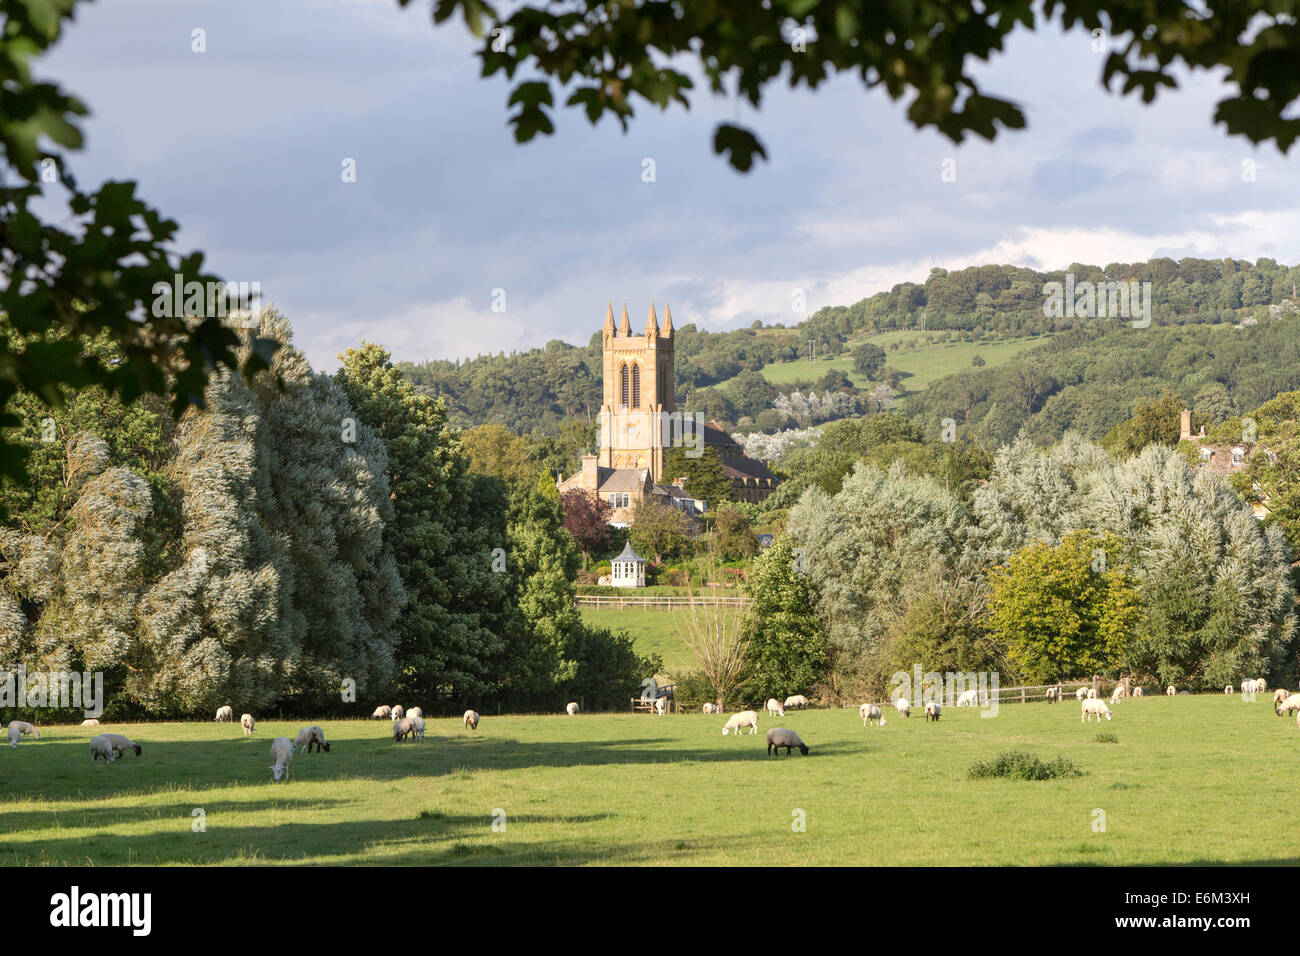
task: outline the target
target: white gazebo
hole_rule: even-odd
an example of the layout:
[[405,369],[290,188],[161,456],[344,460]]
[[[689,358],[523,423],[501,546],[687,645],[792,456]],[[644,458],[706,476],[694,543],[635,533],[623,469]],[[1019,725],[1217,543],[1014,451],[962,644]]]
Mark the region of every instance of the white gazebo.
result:
[[610,585],[618,587],[645,587],[645,561],[636,554],[628,541],[622,552],[611,562],[611,574]]

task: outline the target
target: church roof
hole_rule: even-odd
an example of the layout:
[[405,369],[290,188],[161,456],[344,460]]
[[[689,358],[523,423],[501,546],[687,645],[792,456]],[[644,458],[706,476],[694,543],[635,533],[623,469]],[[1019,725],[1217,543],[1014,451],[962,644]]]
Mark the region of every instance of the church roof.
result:
[[644,489],[649,473],[644,469],[616,469],[601,467],[598,471],[598,492],[630,492]]
[[644,559],[640,558],[633,550],[629,539],[623,550],[618,557],[613,560],[617,561],[635,561],[644,563]]

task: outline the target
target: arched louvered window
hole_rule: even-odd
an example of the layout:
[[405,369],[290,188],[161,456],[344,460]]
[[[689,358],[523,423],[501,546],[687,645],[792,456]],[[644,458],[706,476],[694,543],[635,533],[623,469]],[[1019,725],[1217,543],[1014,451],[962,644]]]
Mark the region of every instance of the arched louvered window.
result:
[[639,365],[634,364],[632,368],[632,394],[631,407],[636,408],[640,408],[640,370]]
[[622,407],[628,407],[630,396],[629,369],[627,365],[623,364],[620,371],[621,387],[621,394],[620,403]]

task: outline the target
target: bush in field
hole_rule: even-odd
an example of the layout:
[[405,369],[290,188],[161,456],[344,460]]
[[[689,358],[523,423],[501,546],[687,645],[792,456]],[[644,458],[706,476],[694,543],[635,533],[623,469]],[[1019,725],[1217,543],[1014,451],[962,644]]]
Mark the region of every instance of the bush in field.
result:
[[1059,778],[1070,778],[1082,776],[1083,772],[1068,758],[1061,756],[1046,762],[1035,756],[1021,751],[1004,751],[990,761],[978,761],[970,766],[969,775],[972,779],[1001,778],[1036,781]]

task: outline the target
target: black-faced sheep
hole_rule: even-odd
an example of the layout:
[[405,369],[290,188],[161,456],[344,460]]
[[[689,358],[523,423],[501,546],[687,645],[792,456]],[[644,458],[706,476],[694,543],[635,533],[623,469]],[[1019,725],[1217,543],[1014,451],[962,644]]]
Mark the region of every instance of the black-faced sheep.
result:
[[768,757],[784,747],[788,756],[794,748],[798,748],[803,756],[808,755],[810,748],[802,741],[797,733],[791,730],[783,728],[773,728],[766,732],[766,738]]

